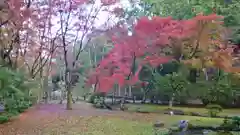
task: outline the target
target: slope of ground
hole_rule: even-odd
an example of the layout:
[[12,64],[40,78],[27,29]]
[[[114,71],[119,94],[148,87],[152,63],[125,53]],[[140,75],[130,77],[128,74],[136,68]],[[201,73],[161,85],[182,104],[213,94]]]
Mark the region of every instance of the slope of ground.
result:
[[165,122],[165,126],[167,127],[183,119],[192,121],[198,124],[209,124],[209,125],[222,123],[222,119],[215,119],[203,118],[187,116],[171,116],[159,114],[145,114],[116,111],[100,110],[93,108],[89,104],[85,103],[78,103],[73,106],[74,110],[65,110],[65,105],[55,104],[51,104],[39,105],[32,108],[20,115],[19,118],[8,123],[0,125],[0,135],[114,135],[153,135],[153,123],[158,120]]

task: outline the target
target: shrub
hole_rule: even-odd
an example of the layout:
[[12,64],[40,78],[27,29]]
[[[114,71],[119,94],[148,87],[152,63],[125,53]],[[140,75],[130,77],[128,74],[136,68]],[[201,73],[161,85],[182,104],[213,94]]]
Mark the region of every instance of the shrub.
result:
[[95,101],[99,100],[99,99],[104,97],[105,95],[106,94],[101,92],[98,92],[91,94],[88,102],[93,104],[97,103]]
[[99,96],[100,95],[96,96],[94,103],[95,107],[100,108],[104,108],[104,97],[100,96],[102,95]]
[[209,104],[205,107],[208,109],[208,114],[209,112],[210,117],[216,117],[221,111],[222,113],[223,108],[219,105],[215,104]]
[[22,74],[22,72],[15,71],[10,69],[11,68],[4,67],[0,68],[0,77],[3,81],[2,82],[4,87],[1,89],[0,96],[0,101],[3,106],[4,104],[4,112],[0,114],[0,123],[3,123],[7,121],[12,117],[16,116],[20,113],[24,112],[27,109],[33,104],[37,102],[37,97],[31,96],[28,95],[32,93],[30,93],[32,88],[36,87],[35,82],[36,84],[35,80],[33,80],[26,78],[25,74]]
[[19,104],[17,109],[19,113],[22,113],[23,112],[30,107],[30,106],[29,102],[25,101],[21,101]]
[[16,100],[9,98],[11,99],[6,99],[5,102],[6,102],[5,105],[5,111],[8,112],[12,112],[14,109],[16,111],[18,108],[17,102],[18,103]]
[[93,93],[92,95],[90,95],[88,102],[94,104],[94,102],[96,97]]
[[232,116],[232,121],[233,125],[237,128],[240,128],[240,117],[238,116],[234,116],[233,118]]
[[32,104],[29,100],[21,99],[13,99],[9,98],[11,99],[6,99],[5,107],[5,111],[8,113],[10,113],[16,115],[19,113],[22,113],[23,112],[31,106]]
[[90,97],[88,101],[89,103],[93,104],[93,107],[100,108],[104,108],[104,103],[103,105],[104,99],[105,94],[103,93],[101,93],[97,92],[99,93],[94,93],[90,95]]
[[8,116],[4,115],[0,115],[0,124],[2,124],[9,121],[9,120]]

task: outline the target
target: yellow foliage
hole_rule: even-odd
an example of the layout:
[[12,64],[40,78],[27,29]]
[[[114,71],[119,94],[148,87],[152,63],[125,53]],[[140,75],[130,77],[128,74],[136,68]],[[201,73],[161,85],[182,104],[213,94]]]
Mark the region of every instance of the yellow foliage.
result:
[[203,63],[201,59],[193,58],[192,61],[192,67],[193,67],[198,69],[203,67]]
[[214,67],[220,68],[228,72],[240,72],[240,68],[236,67],[233,67],[234,63],[234,57],[232,56],[233,48],[230,47],[232,46],[227,46],[224,42],[223,36],[221,35],[224,31],[224,28],[219,24],[215,22],[205,21],[199,21],[198,24],[197,29],[197,33],[189,39],[184,39],[182,42],[182,46],[183,50],[182,52],[188,59],[183,60],[183,63],[190,65],[195,68],[199,68]]
[[199,26],[198,30],[199,32],[197,36],[198,38],[196,42],[197,42],[195,46],[199,46],[198,48],[202,50],[203,52],[207,52],[209,47],[208,44],[209,46],[209,41],[211,37],[209,30],[207,26],[207,24],[199,22]]

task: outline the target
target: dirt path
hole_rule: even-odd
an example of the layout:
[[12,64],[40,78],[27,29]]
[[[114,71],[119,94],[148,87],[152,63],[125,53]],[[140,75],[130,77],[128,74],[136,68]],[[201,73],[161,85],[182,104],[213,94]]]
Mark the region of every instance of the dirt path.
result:
[[43,135],[42,131],[47,128],[62,128],[60,127],[65,126],[70,122],[71,122],[73,118],[78,119],[82,117],[86,117],[103,115],[107,115],[115,113],[117,113],[106,110],[97,110],[93,108],[88,104],[84,103],[78,103],[73,106],[74,110],[65,110],[65,105],[55,104],[40,105],[36,106],[21,114],[18,119],[16,119],[8,123],[1,125],[0,126],[0,135]]
[[144,116],[139,116],[135,114],[132,114],[119,111],[115,111],[103,110],[92,108],[90,104],[84,103],[78,103],[73,106],[74,109],[69,111],[70,110],[65,110],[65,105],[55,104],[40,105],[36,106],[21,114],[18,119],[12,121],[8,123],[1,125],[0,126],[0,135],[60,135],[64,134],[69,130],[74,127],[79,129],[79,130],[83,130],[85,129],[80,129],[84,127],[83,125],[87,123],[85,119],[90,119],[94,117],[103,116],[119,117],[125,119],[123,118],[130,119],[136,119]]

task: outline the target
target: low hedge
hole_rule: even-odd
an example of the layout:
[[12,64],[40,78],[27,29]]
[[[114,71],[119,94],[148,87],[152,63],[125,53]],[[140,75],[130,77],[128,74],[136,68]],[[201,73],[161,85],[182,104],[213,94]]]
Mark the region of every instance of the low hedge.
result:
[[227,116],[221,116],[217,115],[215,116],[211,116],[208,114],[204,114],[196,112],[189,111],[185,111],[178,109],[167,108],[167,109],[160,111],[154,111],[145,109],[141,109],[139,106],[138,108],[130,109],[128,110],[132,112],[143,113],[158,113],[169,114],[169,116],[171,111],[172,111],[174,115],[181,115],[192,116],[205,117],[220,118],[227,118],[231,119],[233,117]]
[[0,124],[1,124],[5,123],[9,121],[9,116],[5,115],[0,115]]

